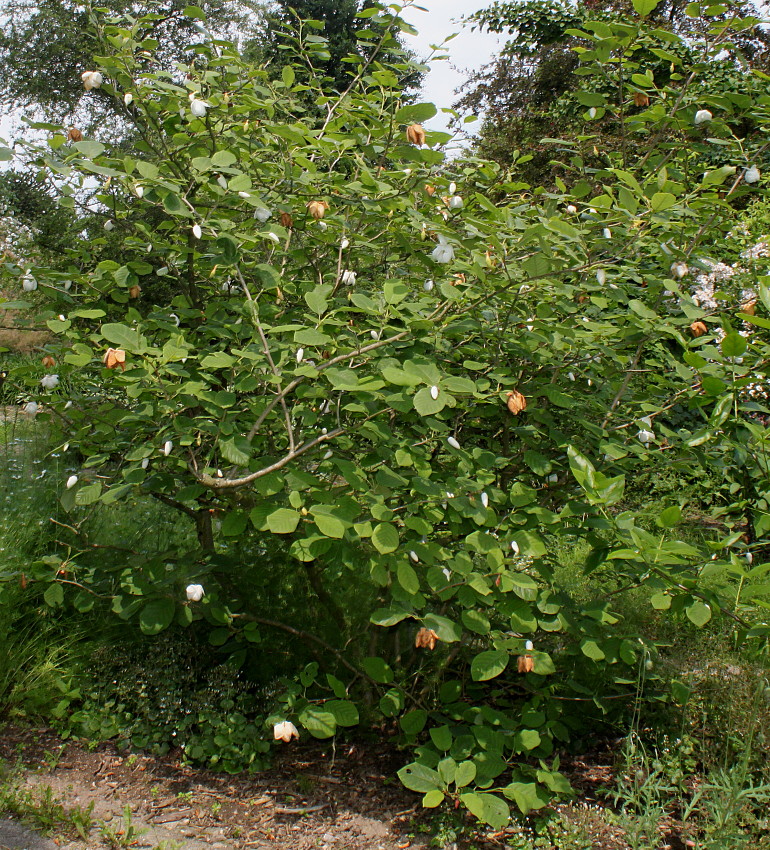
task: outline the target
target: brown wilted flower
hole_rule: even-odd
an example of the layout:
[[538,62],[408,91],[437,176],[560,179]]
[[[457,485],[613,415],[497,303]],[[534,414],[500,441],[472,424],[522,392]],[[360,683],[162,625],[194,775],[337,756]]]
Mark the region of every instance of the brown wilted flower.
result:
[[488,268],[495,268],[497,265],[497,260],[488,249],[485,253],[486,264]]
[[756,299],[752,299],[745,302],[741,305],[741,311],[746,314],[750,315],[754,315],[756,310]]
[[120,349],[116,349],[109,347],[103,356],[103,363],[107,369],[114,369],[119,366],[121,370],[125,370],[126,351]]
[[41,361],[42,365],[47,369],[52,368],[56,365],[55,359],[50,355],[44,355]]
[[316,200],[308,202],[307,207],[310,214],[314,219],[319,220],[324,218],[326,212],[329,208],[329,204],[325,201]]
[[424,128],[419,124],[415,123],[410,125],[406,128],[406,136],[408,141],[412,144],[419,146],[425,145],[426,136]]
[[19,583],[22,590],[26,589],[28,585],[28,580],[26,574],[22,573],[20,576]]
[[83,136],[81,131],[75,127],[71,127],[67,133],[67,137],[69,141],[78,142],[82,140]]
[[435,649],[436,644],[439,640],[437,633],[434,630],[423,627],[416,633],[415,644],[415,648],[427,648],[431,650]]
[[649,105],[649,99],[648,95],[642,92],[634,92],[633,98],[635,106],[640,107],[645,107]]
[[689,327],[690,331],[695,338],[699,337],[707,333],[708,329],[706,324],[701,321],[694,321]]
[[436,187],[432,185],[426,183],[425,188],[426,193],[430,196],[434,195],[436,191]]
[[534,660],[532,656],[527,654],[527,655],[518,656],[518,673],[527,673],[534,672]]
[[457,284],[458,283],[464,284],[466,281],[466,275],[463,273],[458,273],[454,275],[454,280]]
[[129,288],[128,293],[130,298],[134,299],[138,298],[141,292],[141,287],[137,284]]
[[293,219],[291,215],[286,212],[282,212],[279,219],[282,226],[290,229],[293,225]]
[[517,415],[527,408],[527,401],[523,394],[516,390],[507,393],[507,407],[512,414]]

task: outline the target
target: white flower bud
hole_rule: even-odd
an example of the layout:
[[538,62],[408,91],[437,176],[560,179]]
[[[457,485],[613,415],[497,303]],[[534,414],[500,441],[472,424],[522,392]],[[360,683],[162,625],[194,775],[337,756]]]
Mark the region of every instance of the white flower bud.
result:
[[409,552],[409,556],[412,561],[416,563],[418,563],[419,562],[419,558],[417,554],[414,550],[410,550]]
[[576,214],[578,211],[576,206],[569,204],[566,208],[567,212],[571,214]]
[[132,104],[134,98],[132,93],[129,92],[124,95],[123,101],[125,106],[128,106]]
[[148,468],[150,460],[147,457],[141,460],[141,468],[146,470]]
[[193,98],[190,102],[190,108],[191,112],[194,117],[201,118],[205,116],[207,111],[208,106],[206,102],[197,98]]
[[525,642],[525,651],[529,651],[527,652],[533,651],[534,647],[533,643],[530,639]]
[[50,374],[43,377],[40,382],[42,387],[47,390],[51,390],[55,388],[59,383],[59,379],[58,375],[54,374]]
[[168,456],[171,452],[173,448],[173,443],[171,440],[167,440],[163,445],[162,452],[164,456]]
[[609,239],[612,237],[612,233],[610,229],[611,228],[606,227],[604,228],[603,229],[602,234],[605,239]]
[[203,586],[199,584],[191,584],[186,587],[186,595],[188,600],[191,601],[197,602],[201,600],[205,592]]
[[296,353],[296,361],[297,363],[301,363],[304,358],[304,348],[299,348]]
[[595,107],[591,107],[588,111],[588,114],[590,119],[594,119],[595,118],[597,114],[597,110]]
[[510,547],[512,551],[515,556],[518,556],[520,552],[520,548],[517,542],[515,540],[511,542]]
[[694,125],[699,126],[712,121],[713,117],[712,113],[706,109],[701,109],[696,112],[694,118]]
[[264,207],[257,207],[254,211],[254,218],[256,219],[261,223],[265,223],[269,219],[271,215],[271,211]]
[[430,394],[433,400],[437,399],[439,395],[439,390],[438,386],[433,385],[430,389]]
[[273,242],[277,244],[281,243],[280,242],[280,238],[275,233],[271,231],[267,233],[267,238],[268,238]]
[[448,204],[450,209],[454,210],[458,210],[463,208],[464,202],[461,196],[457,195],[453,195],[449,200]]
[[755,166],[753,165],[745,171],[744,176],[744,182],[748,184],[752,184],[760,182],[761,175],[760,170]]
[[604,285],[606,282],[606,273],[604,269],[598,269],[596,273],[596,280],[600,285]]
[[197,239],[201,239],[202,235],[202,229],[200,225],[196,223],[192,229],[193,236]]
[[423,286],[424,291],[429,292],[433,290],[434,286],[434,281],[429,279],[430,280],[426,280]]
[[243,199],[247,199],[251,197],[251,194],[245,191],[239,191],[238,193],[239,197]]
[[30,401],[25,405],[23,410],[26,415],[34,418],[38,412],[40,407],[38,403],[33,401]]
[[69,490],[77,484],[78,480],[78,475],[70,475],[67,480],[65,487]]
[[115,227],[115,222],[111,219],[107,219],[109,220],[105,221],[103,226],[105,230],[109,232],[113,230]]
[[447,442],[449,445],[451,447],[458,450],[461,448],[459,443],[455,437],[449,436],[451,437],[447,438]]
[[489,503],[489,498],[487,493],[486,492],[482,492],[480,498],[482,506],[486,509],[488,507]]
[[343,238],[340,245],[341,249],[344,250],[348,248],[350,244],[350,243],[349,239],[345,238]]
[[448,188],[449,195],[453,195],[457,192],[457,187],[455,182],[451,182],[448,187]]

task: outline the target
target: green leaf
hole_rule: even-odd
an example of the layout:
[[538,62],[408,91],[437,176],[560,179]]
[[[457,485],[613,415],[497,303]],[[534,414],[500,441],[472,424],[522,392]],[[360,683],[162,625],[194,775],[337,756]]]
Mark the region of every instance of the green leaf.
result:
[[414,762],[400,769],[397,774],[403,785],[410,790],[422,793],[426,793],[435,790],[439,790],[442,785],[439,775],[436,771],[424,765]]
[[47,605],[51,607],[60,607],[64,601],[64,593],[62,585],[56,582],[49,585],[43,595],[43,598]]
[[296,529],[301,517],[300,512],[285,508],[280,508],[267,516],[267,526],[270,531],[275,534],[288,534],[293,533]]
[[144,349],[144,342],[139,332],[122,324],[112,323],[108,323],[101,326],[101,333],[104,338],[113,345],[131,352],[138,352]]
[[413,402],[416,412],[421,416],[425,416],[432,415],[441,411],[446,405],[449,398],[448,393],[440,391],[437,398],[433,399],[429,388],[424,387],[415,394]]
[[655,594],[650,598],[650,602],[653,608],[657,610],[669,610],[672,603],[672,598],[668,593],[660,592]]
[[324,705],[325,710],[329,711],[334,717],[337,725],[347,727],[356,726],[359,722],[359,713],[355,704],[348,700],[339,699],[327,701]]
[[282,69],[282,79],[286,87],[290,87],[294,84],[295,78],[295,74],[294,70],[291,65],[285,65]]
[[392,670],[388,664],[380,657],[367,657],[362,660],[361,665],[369,677],[376,682],[382,684],[388,684],[394,680],[394,675]]
[[457,788],[469,785],[476,777],[477,769],[476,764],[472,761],[464,761],[459,764],[456,771],[454,780]]
[[662,510],[656,521],[659,526],[665,528],[672,528],[681,522],[682,516],[682,512],[680,506],[674,505]]
[[406,562],[401,562],[397,569],[397,579],[402,588],[409,594],[416,594],[420,588],[420,584],[418,576],[412,565]]
[[86,158],[93,159],[102,154],[105,150],[105,146],[97,141],[89,140],[82,140],[84,141],[75,142],[73,147]]
[[372,543],[379,553],[386,554],[395,551],[399,545],[399,535],[395,526],[389,523],[380,523],[375,527],[371,537]]
[[395,123],[400,124],[422,123],[434,117],[438,111],[435,105],[431,103],[420,103],[403,106],[397,111],[394,117]]
[[525,729],[516,734],[517,741],[523,750],[530,751],[538,747],[541,742],[541,735],[535,730],[531,730]]
[[320,707],[309,705],[298,716],[299,722],[310,732],[313,737],[321,739],[332,737],[336,731],[337,723],[334,714]]
[[726,357],[735,357],[742,356],[745,352],[747,348],[747,341],[742,335],[736,332],[731,332],[725,336],[721,343],[721,348],[722,354]]
[[427,712],[422,709],[415,709],[403,715],[399,721],[400,728],[407,734],[417,734],[423,730],[427,721]]
[[699,628],[704,626],[711,619],[712,613],[710,606],[700,600],[696,600],[684,610],[689,620],[695,624]]
[[498,830],[504,828],[510,821],[510,808],[504,801],[492,794],[484,793],[467,793],[460,796],[461,803],[482,822],[488,824],[494,829]]
[[382,608],[374,611],[370,618],[371,623],[384,627],[389,627],[395,625],[410,616],[410,612],[400,609]]
[[158,598],[147,602],[142,609],[139,619],[141,631],[147,635],[154,635],[159,633],[168,627],[173,621],[175,610],[175,605],[172,599],[166,598]]
[[445,795],[440,789],[433,789],[425,794],[422,801],[423,808],[435,808],[443,802]]
[[499,676],[506,668],[510,657],[507,651],[501,650],[488,650],[478,654],[473,660],[471,664],[471,673],[474,681],[485,681]]

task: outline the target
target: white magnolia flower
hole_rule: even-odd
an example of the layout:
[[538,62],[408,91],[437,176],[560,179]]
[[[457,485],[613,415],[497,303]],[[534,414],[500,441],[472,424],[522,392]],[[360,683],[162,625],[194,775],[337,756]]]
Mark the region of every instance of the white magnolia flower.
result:
[[464,202],[461,196],[457,195],[453,195],[449,200],[448,204],[450,209],[454,210],[458,210],[463,208]]
[[753,563],[753,555],[751,552],[747,552],[746,554],[745,552],[744,558],[747,564],[750,565]]
[[600,285],[604,285],[606,281],[606,273],[604,269],[598,269],[596,273],[596,280]]
[[349,239],[345,238],[343,238],[340,245],[341,249],[344,250],[348,248],[350,244],[350,243]]
[[142,198],[144,194],[144,190],[143,186],[139,185],[134,186],[134,190],[138,198]]
[[443,264],[449,263],[455,258],[454,249],[443,236],[439,236],[439,242],[432,252],[431,256],[434,261]]
[[170,454],[173,448],[173,443],[171,440],[167,440],[164,444],[162,449],[162,453],[166,456]]
[[573,382],[577,379],[576,378],[574,372],[569,372],[567,376],[570,381]]
[[204,101],[194,97],[190,100],[190,108],[192,115],[198,118],[202,118],[206,115],[208,104]]
[[606,227],[604,228],[603,229],[602,234],[605,239],[609,239],[612,237],[612,233],[610,229],[611,228]]
[[489,503],[489,498],[487,493],[486,492],[482,492],[480,497],[481,503],[484,508],[487,508]]
[[347,286],[351,286],[355,285],[356,281],[357,273],[350,270],[346,270],[342,272],[341,280],[342,284]]
[[129,106],[133,101],[133,94],[129,92],[125,94],[123,99],[124,103],[124,105]]
[[203,586],[199,584],[191,584],[186,587],[186,595],[188,600],[191,601],[197,602],[201,600],[205,592]]
[[452,448],[460,450],[460,445],[456,438],[449,436],[451,437],[447,438],[447,442]]
[[48,374],[43,377],[40,382],[42,387],[47,390],[51,390],[55,388],[59,383],[59,379],[58,375],[54,374]]
[[193,236],[197,239],[201,239],[202,235],[202,229],[199,224],[196,223],[192,229]]
[[513,552],[515,556],[518,556],[520,552],[520,548],[517,542],[515,540],[511,542],[510,547]]
[[451,577],[451,571],[450,569],[446,567],[442,569],[442,572],[448,581]]
[[590,120],[595,118],[597,114],[597,110],[595,107],[591,107],[588,111],[589,116]]
[[70,489],[75,486],[78,481],[78,475],[72,475],[68,477],[65,485],[66,489]]
[[434,288],[434,281],[429,279],[430,280],[426,280],[423,286],[424,291],[429,292]]
[[299,733],[295,725],[289,721],[282,721],[284,722],[275,723],[273,727],[274,739],[288,743],[295,739],[299,739]]
[[531,640],[527,640],[525,644],[525,650],[529,652],[529,651],[533,651],[534,647],[533,643]]
[[243,199],[247,199],[251,197],[251,194],[245,191],[239,191],[238,193],[239,197]]
[[144,458],[141,462],[141,468],[146,470],[148,467],[150,462],[149,458]]
[[323,459],[324,460],[330,459],[333,455],[333,450],[329,450],[324,454]]
[[220,174],[217,178],[217,182],[219,186],[223,189],[227,189],[228,187],[227,179],[222,175]]
[[409,552],[409,556],[412,561],[416,563],[418,563],[419,562],[419,558],[417,554],[414,550],[410,550]]
[[280,243],[280,239],[277,234],[273,233],[275,232],[270,231],[269,233],[268,231],[267,238],[268,238],[275,243],[278,244]]
[[370,330],[370,335],[373,340],[379,340],[380,338],[380,332],[379,332],[375,330]]
[[322,231],[326,231],[328,227],[328,223],[322,220],[317,220],[317,225]]
[[557,483],[558,481],[558,474],[554,473],[549,475],[546,479],[548,483]]
[[576,214],[578,211],[576,206],[569,204],[566,208],[567,212],[571,214]]
[[34,291],[38,288],[38,284],[36,278],[32,275],[30,270],[28,270],[22,279],[22,287],[25,292],[29,292]]
[[755,166],[753,165],[745,171],[744,176],[744,183],[751,184],[758,183],[761,177],[760,170]]
[[38,403],[33,401],[29,401],[24,407],[24,412],[27,416],[34,417],[38,412],[40,407]]
[[304,358],[304,348],[299,348],[296,353],[296,361],[297,363],[301,363]]
[[637,434],[637,439],[645,445],[647,445],[654,440],[655,436],[654,432],[646,429],[640,429]]
[[269,219],[271,215],[271,211],[264,207],[257,207],[254,211],[254,218],[256,219],[261,223],[265,223]]
[[683,278],[689,273],[689,269],[686,263],[682,261],[676,261],[671,265],[670,270],[673,277],[678,280]]
[[[73,407],[73,402],[69,399],[64,406],[64,410],[67,410]],[[66,446],[68,447],[69,445],[67,442]]]
[[433,400],[437,399],[439,395],[439,390],[438,386],[433,385],[430,389],[430,394]]
[[652,426],[652,417],[650,416],[646,416],[639,419],[640,423],[641,422],[649,428],[653,427]]
[[451,182],[448,187],[448,191],[450,195],[454,195],[457,191],[457,187],[455,182]]
[[696,112],[694,118],[694,125],[699,126],[712,121],[713,117],[712,113],[706,109],[701,109]]
[[98,88],[102,85],[103,79],[102,74],[98,71],[86,71],[81,74],[81,78],[83,82],[84,86],[87,91]]
[[70,291],[70,290],[72,286],[72,281],[70,280],[65,280],[63,284],[63,289],[66,291]]
[[106,231],[112,231],[115,227],[115,222],[111,219],[107,219],[109,220],[105,221],[103,226]]

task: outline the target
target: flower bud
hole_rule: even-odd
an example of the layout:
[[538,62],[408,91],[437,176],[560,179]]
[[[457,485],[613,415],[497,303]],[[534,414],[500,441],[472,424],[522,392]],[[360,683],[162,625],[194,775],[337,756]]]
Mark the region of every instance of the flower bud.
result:
[[141,292],[141,287],[137,284],[136,284],[129,288],[128,292],[130,299],[134,299],[138,298]]
[[199,584],[191,584],[186,587],[186,595],[188,600],[191,601],[197,602],[201,600],[205,592],[203,586]]
[[709,110],[705,109],[701,109],[696,112],[694,118],[694,122],[695,126],[699,126],[703,124],[711,122],[713,118],[712,114]]
[[70,489],[76,485],[78,481],[78,475],[72,475],[68,477],[65,485],[66,489]]
[[521,655],[523,656],[518,656],[517,665],[518,672],[524,674],[534,672],[534,658],[530,655]]
[[430,389],[430,394],[433,400],[437,400],[437,399],[439,395],[439,390],[438,386],[433,385]]
[[633,98],[635,106],[640,107],[645,107],[649,105],[649,97],[646,93],[640,92],[634,92]]
[[457,450],[461,448],[460,444],[455,437],[451,436],[447,438],[447,442],[449,446]]

